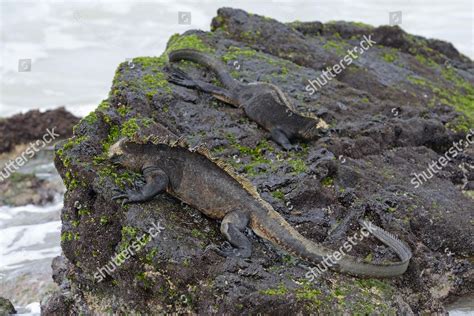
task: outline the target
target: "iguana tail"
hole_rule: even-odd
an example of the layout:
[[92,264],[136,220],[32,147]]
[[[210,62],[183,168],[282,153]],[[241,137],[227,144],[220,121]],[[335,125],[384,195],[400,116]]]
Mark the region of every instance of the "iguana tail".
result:
[[226,66],[218,60],[202,52],[196,50],[190,49],[181,49],[170,52],[168,56],[170,62],[185,60],[194,62],[206,67],[215,73],[216,75],[225,87],[230,90],[234,89],[238,84],[236,80],[232,78],[226,69]]
[[320,267],[319,271],[325,271],[329,268],[338,271],[360,276],[379,277],[393,277],[403,274],[406,270],[412,255],[410,249],[403,243],[391,234],[387,232],[368,221],[360,221],[361,225],[365,226],[368,231],[393,250],[399,256],[401,260],[397,262],[377,263],[364,262],[363,259],[358,258],[345,254],[356,244],[357,240],[349,248],[350,242],[344,243],[345,246],[339,248],[339,254],[343,253],[342,257],[336,254],[337,251],[311,241],[304,237],[295,229],[278,213],[273,211],[263,213],[259,213],[253,214],[251,221],[251,226],[257,235],[270,241],[290,253],[311,263],[316,264]]

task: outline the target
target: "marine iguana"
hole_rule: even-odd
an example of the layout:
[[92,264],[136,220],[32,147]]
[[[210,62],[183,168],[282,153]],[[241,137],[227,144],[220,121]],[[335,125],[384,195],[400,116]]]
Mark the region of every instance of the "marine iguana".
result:
[[169,81],[179,85],[203,91],[211,94],[217,99],[237,107],[242,108],[247,116],[269,132],[272,139],[286,150],[298,149],[298,145],[292,145],[290,141],[297,139],[306,140],[316,139],[323,135],[328,126],[324,120],[299,114],[280,88],[272,84],[260,82],[245,84],[233,79],[225,69],[225,65],[208,55],[199,51],[190,49],[183,49],[170,52],[168,57],[170,62],[185,60],[194,62],[204,66],[214,72],[225,88],[219,87],[197,79],[192,78],[183,71],[175,67],[169,68]]
[[[324,246],[308,240],[295,229],[260,196],[255,188],[249,181],[235,173],[232,168],[220,160],[211,157],[208,151],[203,146],[192,149],[180,138],[166,136],[156,136],[141,140],[122,139],[109,148],[109,157],[113,162],[136,172],[142,172],[147,183],[139,190],[128,190],[113,197],[113,201],[123,199],[122,204],[148,201],[160,193],[165,192],[194,207],[210,218],[222,220],[220,230],[232,246],[219,251],[220,255],[246,258],[251,256],[252,244],[244,234],[245,227],[250,227],[258,236],[267,240],[290,253],[311,263],[319,263],[326,257],[330,256],[334,251]],[[347,255],[330,268],[349,274],[376,277],[390,277],[403,274],[406,270],[412,255],[410,249],[394,236],[369,222],[361,221],[361,225],[370,225],[370,232],[397,253],[402,261],[382,263],[368,263],[355,257]]]

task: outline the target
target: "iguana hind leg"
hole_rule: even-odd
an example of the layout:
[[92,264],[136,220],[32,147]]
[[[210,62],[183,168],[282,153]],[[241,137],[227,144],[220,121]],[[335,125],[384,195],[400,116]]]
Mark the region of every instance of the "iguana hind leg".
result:
[[228,213],[224,218],[221,224],[221,228],[220,229],[222,233],[227,239],[233,247],[229,249],[222,249],[218,251],[220,255],[227,256],[234,256],[244,258],[250,257],[252,249],[251,247],[251,243],[247,237],[243,233],[249,222],[249,217],[246,213],[234,211],[235,212]]
[[300,146],[296,145],[292,145],[289,139],[285,133],[279,128],[275,127],[277,128],[274,128],[270,131],[272,140],[274,141],[288,151],[293,150],[297,151],[301,150]]
[[168,81],[185,87],[199,90],[208,93],[212,94],[215,98],[231,105],[238,107],[240,106],[237,98],[233,96],[231,92],[226,89],[210,84],[201,80],[192,78],[186,73],[180,69],[176,68],[172,68],[167,72],[169,72]]

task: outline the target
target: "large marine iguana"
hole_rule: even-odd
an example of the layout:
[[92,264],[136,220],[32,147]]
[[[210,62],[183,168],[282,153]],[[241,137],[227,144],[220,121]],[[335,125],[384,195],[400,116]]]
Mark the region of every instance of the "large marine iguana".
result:
[[[220,230],[233,247],[224,248],[218,252],[222,255],[246,258],[251,255],[251,243],[242,231],[248,226],[260,237],[266,239],[290,253],[311,263],[319,263],[326,257],[330,256],[334,251],[324,246],[308,240],[295,229],[267,202],[262,199],[253,185],[247,180],[236,174],[231,167],[219,160],[212,158],[204,147],[189,148],[183,140],[172,137],[155,136],[144,140],[134,140],[122,139],[109,148],[109,157],[114,162],[136,172],[142,172],[147,183],[139,190],[129,190],[113,197],[114,200],[123,199],[123,203],[138,203],[150,200],[159,193],[165,192],[194,207],[210,218],[222,220]],[[371,227],[370,232],[397,253],[401,262],[369,263],[355,257],[347,255],[330,268],[356,275],[376,277],[389,277],[403,274],[406,270],[412,255],[410,249],[394,236],[369,222],[361,221],[360,223]]]
[[290,141],[297,139],[308,140],[315,139],[323,135],[328,125],[321,119],[299,114],[280,88],[272,84],[260,82],[245,84],[233,79],[227,71],[224,64],[204,53],[190,49],[183,49],[170,52],[168,57],[170,62],[185,60],[194,62],[204,66],[214,72],[225,88],[216,86],[198,79],[194,79],[178,68],[170,67],[168,81],[183,86],[200,90],[212,94],[215,98],[232,105],[243,109],[247,116],[269,132],[273,140],[287,150],[300,148],[297,145],[292,145]]

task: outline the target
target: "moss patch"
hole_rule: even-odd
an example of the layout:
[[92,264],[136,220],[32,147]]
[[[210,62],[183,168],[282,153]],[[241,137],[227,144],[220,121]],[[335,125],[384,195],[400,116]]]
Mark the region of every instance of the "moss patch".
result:
[[241,59],[253,59],[257,58],[264,61],[268,64],[273,66],[277,66],[282,69],[280,75],[282,72],[285,76],[289,71],[289,69],[297,69],[301,67],[287,60],[282,59],[274,58],[252,49],[247,47],[243,48],[238,47],[234,46],[230,46],[227,51],[227,52],[222,55],[221,58],[226,63]]
[[292,172],[298,173],[297,174],[306,172],[308,169],[304,161],[303,160],[298,158],[299,159],[293,159],[289,160],[289,163],[292,168]]
[[323,45],[323,48],[327,50],[331,50],[341,57],[347,54],[348,46],[347,44],[341,41],[330,40],[326,40],[328,41]]
[[[454,121],[449,123],[448,126],[457,131],[467,132],[474,124],[474,87],[468,82],[461,77],[451,68],[447,68],[441,67],[441,79],[438,78],[430,80],[420,77],[408,76],[408,81],[425,89],[431,92],[434,96],[432,103],[438,101],[452,107],[465,115],[459,117]],[[451,88],[447,88],[446,86],[451,86]]]
[[155,94],[170,94],[172,90],[166,78],[166,74],[162,70],[168,60],[163,55],[159,57],[137,57],[132,60],[133,67],[140,68],[142,71],[132,71],[127,63],[122,63],[118,68],[113,80],[113,90],[111,90],[111,95],[116,97],[120,95],[122,91],[134,91],[138,94],[145,94],[150,101]]
[[167,56],[169,52],[180,49],[193,49],[204,52],[214,52],[214,49],[209,46],[202,41],[201,38],[194,34],[192,35],[186,35],[174,34],[169,40],[167,44],[167,48],[163,55]]
[[300,285],[293,289],[286,288],[282,282],[276,287],[260,291],[261,294],[272,296],[286,296],[290,295],[294,296],[296,300],[305,304],[306,309],[312,313],[331,314],[344,314],[349,313],[353,315],[370,315],[374,314],[389,315],[395,314],[396,310],[386,303],[393,293],[393,288],[389,285],[381,281],[374,279],[366,279],[346,282],[338,281],[332,284],[330,291],[324,293],[307,280],[303,279],[296,282]]
[[382,57],[386,62],[391,63],[392,63],[397,60],[397,56],[395,52],[387,52],[387,51],[382,53]]
[[277,190],[275,191],[274,191],[270,194],[275,198],[281,200],[285,199],[284,198],[284,194],[281,190]]
[[288,294],[289,291],[288,290],[284,285],[285,284],[280,284],[278,287],[274,288],[270,288],[265,290],[261,290],[260,293],[266,295],[272,296],[279,295],[284,295]]

